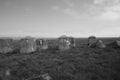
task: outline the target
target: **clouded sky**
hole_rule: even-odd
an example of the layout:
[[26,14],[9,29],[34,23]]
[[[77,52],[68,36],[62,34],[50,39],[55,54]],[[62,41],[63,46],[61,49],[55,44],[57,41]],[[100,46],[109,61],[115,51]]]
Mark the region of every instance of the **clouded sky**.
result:
[[0,0],[0,36],[29,36],[27,35],[38,37],[58,37],[61,35],[65,34],[69,36],[80,37],[87,37],[91,35],[100,36],[101,37],[110,36],[120,36],[120,0]]

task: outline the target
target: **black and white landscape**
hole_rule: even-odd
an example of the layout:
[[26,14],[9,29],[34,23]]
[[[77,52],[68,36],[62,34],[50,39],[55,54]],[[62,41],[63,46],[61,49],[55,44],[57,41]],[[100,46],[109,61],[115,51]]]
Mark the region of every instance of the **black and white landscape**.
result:
[[120,0],[0,0],[0,80],[120,80]]

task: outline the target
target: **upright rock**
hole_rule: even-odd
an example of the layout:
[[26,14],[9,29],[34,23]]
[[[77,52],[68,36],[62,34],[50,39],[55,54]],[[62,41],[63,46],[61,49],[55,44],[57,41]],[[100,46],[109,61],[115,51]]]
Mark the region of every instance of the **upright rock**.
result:
[[48,44],[46,40],[44,39],[38,39],[36,40],[37,50],[44,50],[48,49]]
[[59,49],[62,50],[66,50],[70,49],[70,47],[71,43],[69,38],[65,35],[62,36],[58,38],[59,44]]
[[88,39],[88,46],[92,48],[96,47],[97,39],[95,36],[90,36]]
[[20,53],[30,53],[36,51],[36,47],[37,49],[35,39],[31,38],[24,38],[19,41],[20,46],[19,44],[20,49]]

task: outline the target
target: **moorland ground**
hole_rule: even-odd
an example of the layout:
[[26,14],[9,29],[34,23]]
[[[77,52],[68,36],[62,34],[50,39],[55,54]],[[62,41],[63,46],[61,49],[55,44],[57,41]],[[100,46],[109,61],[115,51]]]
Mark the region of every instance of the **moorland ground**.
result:
[[[72,49],[64,51],[60,51],[55,47],[56,43],[55,44],[56,40],[49,40],[49,47],[51,47],[47,50],[36,51],[36,52],[28,54],[13,53],[5,54],[0,54],[0,80],[23,80],[37,76],[48,73],[51,76],[52,80],[120,80],[120,48],[115,49],[108,47],[103,49],[95,48],[91,48],[87,47],[87,39],[83,39],[85,38],[81,39],[76,39],[76,47]],[[106,44],[111,43],[111,42],[116,40],[116,38],[105,38],[107,39],[102,39],[105,43]],[[9,74],[7,76],[7,70],[9,70]]]

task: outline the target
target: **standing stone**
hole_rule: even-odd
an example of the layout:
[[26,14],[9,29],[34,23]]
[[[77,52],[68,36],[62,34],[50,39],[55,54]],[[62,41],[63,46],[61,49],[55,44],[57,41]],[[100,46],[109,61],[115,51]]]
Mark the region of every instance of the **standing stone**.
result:
[[0,39],[0,53],[4,53],[4,54],[8,53],[13,52],[14,48],[13,50],[12,44],[13,40],[11,39]]
[[92,48],[96,47],[97,40],[95,36],[90,36],[88,39],[88,46]]
[[75,41],[76,40],[72,37],[67,38],[69,39],[70,43],[70,47],[72,48],[76,46]]
[[62,50],[66,50],[70,49],[70,44],[71,44],[67,36],[63,35],[65,36],[62,36],[58,38],[59,42],[59,49]]
[[37,47],[36,48],[36,44],[35,39],[30,38],[32,39],[24,38],[26,39],[21,39],[19,43],[20,43],[20,53],[28,53],[35,52]]
[[48,44],[46,40],[42,39],[37,39],[36,42],[37,46],[37,50],[44,50],[48,49]]

